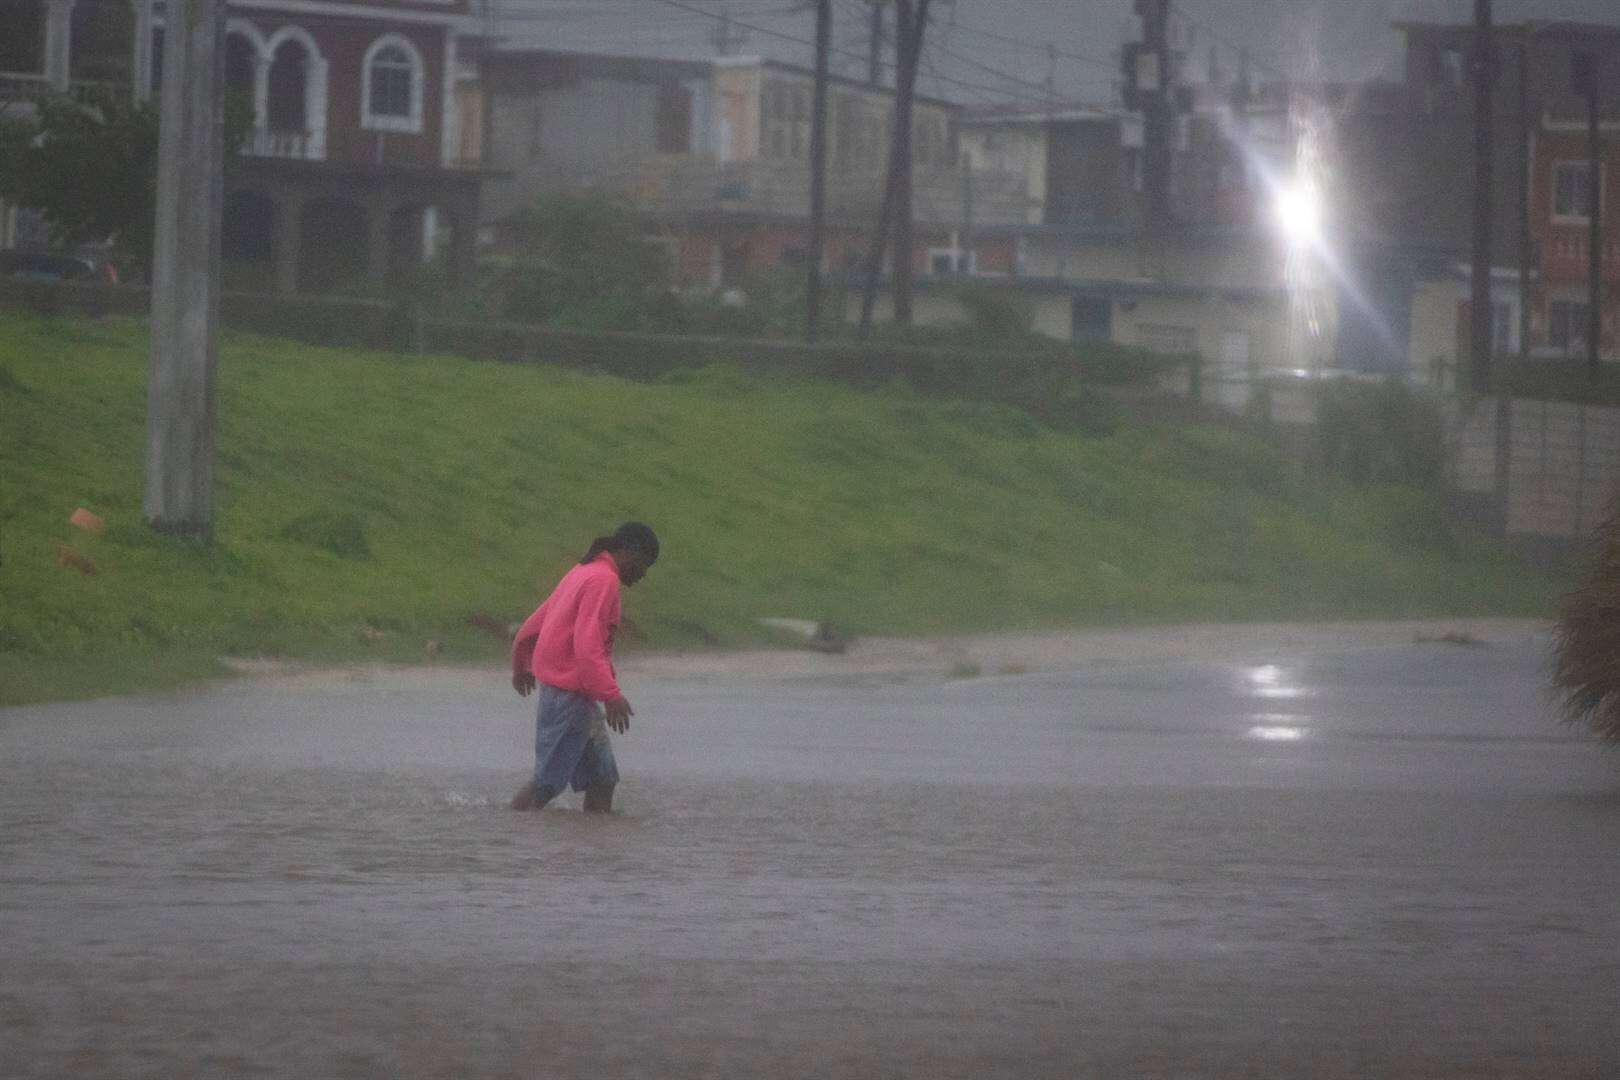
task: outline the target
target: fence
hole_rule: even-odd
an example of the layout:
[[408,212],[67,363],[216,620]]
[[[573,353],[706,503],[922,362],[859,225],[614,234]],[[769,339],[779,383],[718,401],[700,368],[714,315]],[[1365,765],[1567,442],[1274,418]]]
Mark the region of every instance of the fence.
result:
[[[1620,497],[1620,408],[1512,398],[1505,409],[1506,431],[1499,431],[1500,405],[1497,399],[1482,399],[1469,408],[1453,404],[1448,422],[1454,488],[1463,494],[1491,497],[1508,536],[1580,542],[1589,538],[1595,528],[1614,517]],[[1499,490],[1499,474],[1506,488]]]

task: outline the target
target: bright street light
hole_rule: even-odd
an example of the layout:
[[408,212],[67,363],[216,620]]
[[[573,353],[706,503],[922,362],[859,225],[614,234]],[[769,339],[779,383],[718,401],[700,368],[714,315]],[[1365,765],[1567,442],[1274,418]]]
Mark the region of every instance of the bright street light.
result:
[[1314,184],[1306,183],[1287,184],[1277,192],[1274,208],[1277,221],[1285,239],[1293,247],[1317,246],[1321,239],[1322,209],[1320,196]]

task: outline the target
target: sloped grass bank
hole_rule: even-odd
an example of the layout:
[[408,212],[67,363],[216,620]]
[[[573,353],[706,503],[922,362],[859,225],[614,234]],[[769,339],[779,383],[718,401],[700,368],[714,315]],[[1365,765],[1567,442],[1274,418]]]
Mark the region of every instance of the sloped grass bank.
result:
[[[219,369],[220,433],[213,546],[155,535],[139,521],[146,433],[146,331],[137,321],[49,319],[0,313],[0,703],[180,684],[212,671],[217,655],[269,655],[328,660],[503,656],[503,626],[523,616],[594,535],[629,517],[652,522],[665,542],[662,563],[627,599],[630,647],[730,645],[759,640],[761,615],[820,618],[852,633],[913,634],[1141,621],[1341,618],[1465,614],[1542,614],[1560,584],[1444,519],[1434,498],[1402,488],[1355,490],[1308,473],[1260,442],[1219,427],[1126,426],[1102,438],[1051,430],[1010,408],[707,368],[639,383],[548,367],[320,349],[243,336],[227,337]],[[67,524],[80,505],[107,520],[99,536]],[[61,565],[59,544],[96,571]]]

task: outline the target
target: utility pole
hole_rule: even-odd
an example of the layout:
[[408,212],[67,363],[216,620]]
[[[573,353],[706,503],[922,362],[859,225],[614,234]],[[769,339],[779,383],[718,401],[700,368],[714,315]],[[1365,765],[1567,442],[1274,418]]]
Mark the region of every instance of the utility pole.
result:
[[216,431],[215,395],[224,129],[222,82],[224,0],[168,0],[164,48],[150,340],[149,431],[143,516],[156,530],[204,538],[211,536],[212,487]]
[[[879,279],[891,224],[896,213],[902,214],[903,224],[897,236],[895,318],[900,322],[902,278],[906,296],[906,322],[910,316],[911,259],[910,152],[910,113],[923,29],[926,25],[929,0],[917,0],[917,10],[912,10],[912,0],[896,0],[898,16],[904,29],[896,34],[897,75],[895,91],[895,121],[889,151],[885,185],[877,229],[870,245],[865,272],[859,334],[863,339],[870,335]],[[902,212],[902,187],[904,191],[904,208]]]
[[901,326],[910,326],[913,322],[914,245],[913,178],[913,138],[914,92],[921,47],[928,13],[929,0],[896,0],[897,35],[904,46],[898,53],[894,133],[898,183],[895,202],[896,225],[894,299],[894,319]]
[[1492,112],[1495,75],[1494,35],[1491,0],[1475,0],[1475,19],[1472,62],[1474,90],[1474,150],[1475,158],[1473,201],[1471,287],[1471,345],[1470,388],[1475,395],[1489,393],[1490,383],[1494,324],[1491,291],[1492,238]]
[[1168,39],[1171,0],[1136,0],[1136,11],[1143,21],[1143,42],[1135,57],[1135,70],[1132,74],[1137,94],[1142,96],[1144,118],[1143,181],[1149,230],[1164,231],[1172,221],[1171,188],[1171,126],[1175,108],[1172,59]]
[[1599,94],[1601,83],[1599,54],[1595,52],[1579,52],[1572,57],[1575,89],[1586,98],[1587,118],[1587,177],[1589,233],[1588,376],[1594,381],[1598,378],[1601,355],[1602,295],[1602,145],[1600,129]]
[[1521,30],[1517,75],[1519,136],[1518,211],[1516,215],[1519,238],[1519,354],[1521,359],[1528,358],[1530,345],[1532,293],[1530,281],[1532,265],[1532,245],[1530,199],[1533,146],[1531,128],[1529,85],[1530,73],[1530,51],[1534,26],[1527,23]]
[[871,0],[871,16],[869,40],[868,69],[868,85],[874,89],[882,85],[882,51],[884,40],[884,0]]
[[806,324],[806,341],[815,342],[819,333],[823,260],[825,239],[826,129],[830,47],[832,30],[832,0],[816,0],[815,69],[810,150],[810,232]]
[[962,215],[957,272],[964,275],[970,274],[974,267],[974,225],[975,181],[972,155],[965,152],[959,158],[962,183]]
[[728,3],[721,13],[711,34],[711,41],[718,55],[727,56],[734,54],[745,40],[744,32],[734,26],[730,7]]

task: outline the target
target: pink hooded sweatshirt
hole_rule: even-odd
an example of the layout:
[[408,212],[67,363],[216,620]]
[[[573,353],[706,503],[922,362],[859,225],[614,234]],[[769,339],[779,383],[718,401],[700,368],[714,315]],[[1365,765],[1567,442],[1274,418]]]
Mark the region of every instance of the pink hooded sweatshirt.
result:
[[622,698],[610,657],[621,613],[620,582],[617,564],[610,552],[601,552],[591,563],[576,565],[562,578],[549,597],[531,614],[518,631],[512,647],[513,675],[531,673],[538,682],[581,693],[605,703]]

